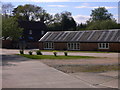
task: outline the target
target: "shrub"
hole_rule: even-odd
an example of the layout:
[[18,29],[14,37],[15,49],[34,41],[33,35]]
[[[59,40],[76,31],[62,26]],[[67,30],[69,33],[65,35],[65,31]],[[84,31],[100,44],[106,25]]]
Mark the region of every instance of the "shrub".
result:
[[54,56],[57,56],[57,52],[55,51],[53,51]]
[[68,52],[65,51],[64,54],[66,56],[68,56]]
[[32,55],[33,52],[31,51],[29,51],[29,55]]
[[20,54],[24,54],[24,51],[22,50],[20,50]]
[[39,50],[37,50],[36,53],[38,55],[42,55],[41,51]]

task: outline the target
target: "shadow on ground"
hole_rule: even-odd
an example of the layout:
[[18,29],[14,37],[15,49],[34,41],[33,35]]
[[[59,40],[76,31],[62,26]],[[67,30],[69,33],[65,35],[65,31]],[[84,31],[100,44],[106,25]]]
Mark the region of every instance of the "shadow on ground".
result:
[[15,66],[15,64],[11,64],[10,62],[17,62],[26,61],[30,60],[26,58],[18,55],[0,55],[1,58],[2,56],[2,61],[1,59],[2,63],[1,65],[3,66],[7,66],[5,65],[10,66]]

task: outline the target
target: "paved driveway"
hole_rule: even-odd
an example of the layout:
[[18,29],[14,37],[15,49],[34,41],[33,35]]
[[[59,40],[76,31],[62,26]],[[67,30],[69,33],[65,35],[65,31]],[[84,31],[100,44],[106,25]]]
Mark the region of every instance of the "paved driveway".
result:
[[[12,55],[8,56],[5,56],[4,54],[3,59],[4,61],[6,58],[6,57],[11,59],[13,61],[7,61],[4,63],[3,70],[3,88],[95,88],[94,86],[83,81],[69,75],[59,71],[44,64],[39,61],[35,60],[28,60],[25,58],[20,57]],[[14,61],[15,60],[17,61]]]
[[[96,81],[93,81],[93,84],[89,76],[93,76],[93,75],[88,73],[86,74],[75,74],[69,75],[55,69],[44,64],[39,60],[31,60],[20,56],[14,55],[13,54],[19,51],[17,50],[5,50],[4,48],[3,57],[2,77],[2,87],[5,88],[103,88],[112,87],[116,88],[118,87],[117,82],[117,78],[110,77],[108,74],[107,79],[105,75],[101,76],[99,76],[95,74],[94,77],[91,77]],[[100,82],[101,78],[102,78],[102,80],[107,80],[105,84],[95,85]],[[115,77],[118,75],[116,74],[115,74]],[[102,83],[104,82],[102,81],[101,81]],[[114,83],[115,85],[112,84]],[[108,82],[109,81],[111,82]]]

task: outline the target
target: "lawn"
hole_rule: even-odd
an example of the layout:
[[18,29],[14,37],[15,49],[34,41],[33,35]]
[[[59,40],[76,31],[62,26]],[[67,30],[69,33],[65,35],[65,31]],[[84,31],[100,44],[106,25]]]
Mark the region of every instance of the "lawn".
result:
[[32,59],[86,59],[93,58],[97,58],[99,57],[87,56],[65,56],[61,55],[57,56],[51,55],[33,55],[23,54],[19,54],[22,56]]
[[[69,52],[75,52],[88,53],[117,53],[115,52],[111,52],[99,51],[66,51]],[[55,50],[39,50],[42,52],[53,52]],[[56,51],[59,52],[63,52],[65,51],[59,50]]]

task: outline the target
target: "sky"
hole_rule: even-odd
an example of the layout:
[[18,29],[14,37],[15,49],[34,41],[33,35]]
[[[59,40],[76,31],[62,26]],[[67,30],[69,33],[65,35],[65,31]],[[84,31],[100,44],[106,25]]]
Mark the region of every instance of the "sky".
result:
[[44,1],[42,0],[38,1],[40,0],[32,0],[26,1],[28,0],[22,0],[20,3],[18,0],[14,0],[11,2],[10,0],[6,0],[6,2],[4,2],[4,3],[8,2],[6,3],[10,2],[11,3],[16,7],[19,5],[31,4],[36,5],[42,7],[49,13],[53,15],[57,13],[60,13],[64,11],[68,11],[72,13],[72,15],[76,22],[80,24],[81,23],[85,23],[87,19],[88,20],[90,17],[90,15],[92,11],[93,10],[99,7],[105,7],[108,11],[110,13],[114,16],[112,17],[115,18],[118,22],[118,1],[116,0],[112,1],[114,0],[109,0],[109,2],[106,1],[105,3],[105,0],[101,1],[103,0],[99,1],[99,0],[97,2],[97,0],[92,2],[88,0],[86,0],[86,2],[82,0],[79,0],[75,1],[77,0],[72,1],[68,0],[59,0],[61,1],[55,0],[46,0],[46,2],[44,2],[45,0]]

